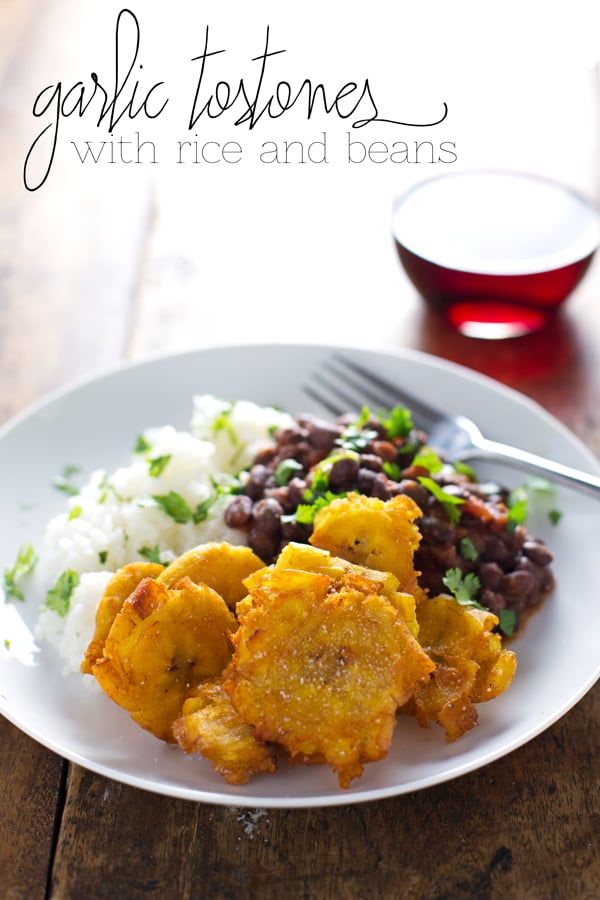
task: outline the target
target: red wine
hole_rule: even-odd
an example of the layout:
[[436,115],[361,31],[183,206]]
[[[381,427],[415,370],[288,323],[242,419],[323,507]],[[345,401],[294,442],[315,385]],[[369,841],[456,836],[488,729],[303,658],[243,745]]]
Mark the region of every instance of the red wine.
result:
[[483,337],[503,337],[526,333],[539,328],[573,291],[587,270],[600,240],[600,216],[593,205],[573,191],[540,177],[516,173],[482,171],[459,173],[435,178],[418,184],[394,204],[392,229],[400,259],[411,281],[422,296],[457,328],[467,334]]

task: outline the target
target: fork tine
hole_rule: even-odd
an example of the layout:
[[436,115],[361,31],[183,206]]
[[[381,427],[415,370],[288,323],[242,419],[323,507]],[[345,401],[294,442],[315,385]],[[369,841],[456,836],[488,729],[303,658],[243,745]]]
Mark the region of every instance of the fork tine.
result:
[[[346,411],[339,404],[334,402],[329,398],[309,384],[302,385],[303,392],[317,402],[325,409],[333,415],[337,417],[341,416]],[[335,394],[337,395],[338,391],[336,387]]]
[[[353,382],[355,388],[363,391],[365,396],[377,403],[385,405],[403,404],[411,411],[413,420],[416,427],[428,430],[442,418],[443,414],[424,403],[405,389],[375,374],[354,361],[336,352],[332,358],[346,370],[348,370],[364,379],[366,383]],[[384,392],[385,397],[373,390],[373,386]],[[344,377],[348,381],[348,376],[345,372]]]

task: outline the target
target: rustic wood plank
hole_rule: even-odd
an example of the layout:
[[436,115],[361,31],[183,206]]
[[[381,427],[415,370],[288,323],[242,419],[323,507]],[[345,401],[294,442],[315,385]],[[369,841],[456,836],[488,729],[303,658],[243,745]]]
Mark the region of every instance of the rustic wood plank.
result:
[[56,812],[61,802],[62,782],[66,763],[18,730],[0,716],[0,870],[2,874],[1,896],[7,900],[36,900],[46,897],[47,872],[52,858]]
[[111,782],[75,766],[69,784],[52,885],[52,896],[106,896],[190,898],[200,895],[222,900],[237,898],[363,898],[369,896],[461,900],[465,898],[526,897],[531,900],[571,897],[593,900],[600,882],[597,825],[600,812],[600,785],[594,748],[600,745],[600,689],[597,685],[574,710],[536,740],[499,761],[452,782],[410,795],[375,803],[314,810],[260,810],[199,805],[148,794]]

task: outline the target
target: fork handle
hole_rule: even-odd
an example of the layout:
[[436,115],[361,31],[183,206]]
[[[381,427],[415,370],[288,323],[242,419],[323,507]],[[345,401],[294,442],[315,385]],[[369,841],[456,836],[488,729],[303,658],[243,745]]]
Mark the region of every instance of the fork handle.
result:
[[508,465],[534,473],[546,475],[554,481],[596,497],[600,497],[600,477],[573,468],[507,445],[483,438],[477,447],[467,449],[461,455],[461,459],[476,459],[502,462]]

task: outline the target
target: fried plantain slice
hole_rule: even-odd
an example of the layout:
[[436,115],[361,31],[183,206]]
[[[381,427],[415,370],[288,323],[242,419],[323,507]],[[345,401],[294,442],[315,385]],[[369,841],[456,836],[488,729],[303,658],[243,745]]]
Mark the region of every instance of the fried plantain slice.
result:
[[412,699],[404,710],[415,717],[424,727],[432,720],[444,728],[447,742],[453,742],[477,724],[478,714],[474,704],[483,702],[499,695],[509,686],[516,671],[517,659],[513,652],[503,649],[500,635],[492,631],[498,622],[497,617],[488,611],[469,606],[462,606],[449,596],[441,595],[427,600],[417,605],[417,617],[419,624],[419,642],[437,665],[428,682],[419,684]]
[[253,775],[262,772],[276,772],[275,750],[257,738],[253,727],[245,722],[232,705],[230,696],[223,689],[219,681],[210,680],[203,683],[191,691],[183,705],[181,716],[173,723],[173,734],[180,747],[187,753],[199,753],[209,760],[215,770],[230,784],[238,785],[247,783]]
[[[253,601],[238,606],[239,627],[232,639],[236,650],[222,683],[243,720],[254,726],[258,739],[282,745],[294,761],[321,759],[336,771],[340,786],[346,788],[362,773],[364,764],[384,758],[390,746],[398,707],[410,699],[419,681],[427,677],[434,666],[411,633],[400,611],[365,577],[361,583],[315,570],[285,568],[279,563],[245,580]],[[317,565],[323,567],[321,555]]]
[[148,577],[153,578],[159,575],[163,570],[163,565],[149,562],[135,562],[120,569],[110,578],[96,611],[95,630],[80,667],[83,674],[92,674],[92,667],[103,654],[104,644],[114,620],[126,600],[142,580]]
[[418,573],[414,569],[413,556],[422,538],[414,520],[421,516],[421,511],[411,498],[401,494],[386,501],[376,498],[352,493],[343,498],[336,499],[318,512],[315,518],[313,533],[309,539],[312,545],[330,551],[333,555],[374,570],[393,573],[398,580],[400,590],[413,595],[417,601],[426,596],[418,584]]
[[172,589],[152,578],[144,578],[125,602],[114,620],[105,643],[103,655],[92,667],[93,674],[108,696],[127,710],[139,725],[165,741],[173,741],[172,724],[179,715],[188,691],[205,679],[219,675],[228,663],[233,650],[228,634],[236,629],[236,620],[222,598],[209,586],[195,584],[188,578],[183,579]]
[[246,592],[242,581],[253,572],[265,566],[264,562],[247,546],[230,544],[225,542],[208,542],[186,552],[175,560],[158,575],[158,581],[170,587],[178,583],[182,578],[187,577],[197,584],[203,583],[214,589],[225,601],[230,609],[234,609],[237,602],[243,598]]

